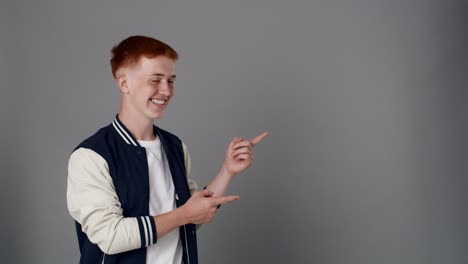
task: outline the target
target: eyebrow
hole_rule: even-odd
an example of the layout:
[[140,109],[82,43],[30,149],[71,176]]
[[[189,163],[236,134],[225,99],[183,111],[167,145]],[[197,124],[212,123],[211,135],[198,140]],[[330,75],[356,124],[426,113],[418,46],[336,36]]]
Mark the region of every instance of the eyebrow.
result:
[[[160,73],[153,73],[155,74],[150,74],[150,76],[152,76],[165,77],[165,75]],[[176,75],[172,75],[168,78],[172,78],[175,79],[176,77]]]

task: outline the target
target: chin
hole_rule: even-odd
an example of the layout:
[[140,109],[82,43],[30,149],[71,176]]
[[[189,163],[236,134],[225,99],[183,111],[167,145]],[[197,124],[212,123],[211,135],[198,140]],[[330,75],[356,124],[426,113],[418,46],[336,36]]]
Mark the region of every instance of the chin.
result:
[[150,118],[154,120],[158,119],[161,119],[164,115],[163,113],[152,113],[148,116],[152,117]]

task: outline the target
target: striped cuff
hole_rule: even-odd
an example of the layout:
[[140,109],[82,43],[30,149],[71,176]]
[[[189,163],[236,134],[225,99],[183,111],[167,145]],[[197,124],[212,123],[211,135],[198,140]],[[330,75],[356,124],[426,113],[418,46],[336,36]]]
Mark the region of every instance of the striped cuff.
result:
[[139,216],[141,217],[136,217],[137,220],[140,233],[141,244],[141,248],[148,247],[148,246],[157,242],[157,234],[154,219],[152,216]]

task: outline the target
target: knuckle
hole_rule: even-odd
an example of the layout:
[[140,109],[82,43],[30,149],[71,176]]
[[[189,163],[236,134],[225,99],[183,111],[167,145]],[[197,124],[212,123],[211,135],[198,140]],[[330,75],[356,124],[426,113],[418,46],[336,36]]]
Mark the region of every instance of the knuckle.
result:
[[214,201],[210,201],[209,206],[211,208],[216,206],[217,202],[213,200]]

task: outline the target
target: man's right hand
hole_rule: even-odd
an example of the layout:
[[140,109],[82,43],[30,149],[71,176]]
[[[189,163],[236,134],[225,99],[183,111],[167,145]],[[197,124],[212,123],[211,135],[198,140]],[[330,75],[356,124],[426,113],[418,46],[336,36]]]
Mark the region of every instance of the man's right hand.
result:
[[210,223],[215,214],[217,210],[218,205],[225,204],[239,199],[240,197],[236,195],[219,197],[213,197],[213,192],[209,191],[205,189],[205,190],[194,192],[191,197],[181,208],[187,223],[198,224]]

